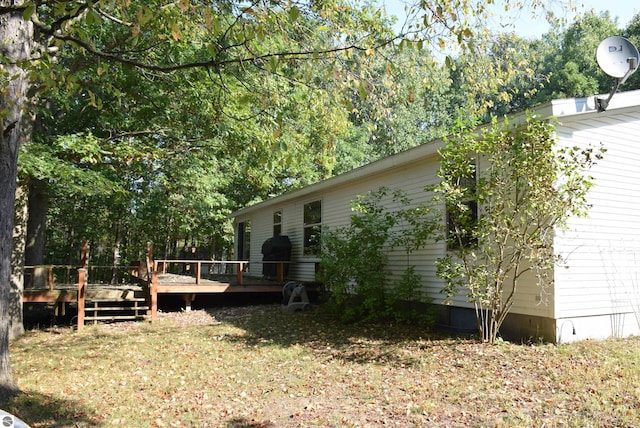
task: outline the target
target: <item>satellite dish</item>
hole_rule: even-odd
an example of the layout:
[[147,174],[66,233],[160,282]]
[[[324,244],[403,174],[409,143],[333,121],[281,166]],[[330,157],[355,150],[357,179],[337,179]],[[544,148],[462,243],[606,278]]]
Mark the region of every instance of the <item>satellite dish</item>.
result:
[[624,83],[637,69],[640,59],[640,55],[637,48],[626,38],[619,36],[614,36],[605,39],[599,45],[596,52],[597,61],[602,70],[610,76],[615,78],[616,81],[607,99],[596,98],[595,101],[599,112],[605,111],[610,100],[617,90],[619,85]]
[[607,75],[620,79],[623,78],[637,69],[640,55],[636,47],[626,38],[618,36],[614,36],[603,40],[598,46],[596,54],[598,64]]

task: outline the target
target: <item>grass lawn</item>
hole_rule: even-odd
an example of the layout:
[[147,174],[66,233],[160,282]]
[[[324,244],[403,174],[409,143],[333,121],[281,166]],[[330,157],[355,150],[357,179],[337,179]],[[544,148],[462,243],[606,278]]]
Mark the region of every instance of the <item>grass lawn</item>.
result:
[[372,325],[346,326],[329,321],[318,311],[292,314],[282,313],[276,304],[161,314],[160,321],[91,326],[78,333],[69,328],[54,328],[43,331],[31,331],[11,344],[13,375],[23,393],[1,407],[34,427],[82,427],[105,426],[140,427],[341,427],[346,426],[445,427],[640,427],[640,338],[583,342],[562,346],[509,344],[483,345],[468,339],[441,337],[408,326]]

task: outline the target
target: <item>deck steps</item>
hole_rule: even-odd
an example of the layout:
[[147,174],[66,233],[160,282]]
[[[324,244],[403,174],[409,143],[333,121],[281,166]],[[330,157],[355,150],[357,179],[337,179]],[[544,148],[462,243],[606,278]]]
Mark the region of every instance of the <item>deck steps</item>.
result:
[[149,308],[144,298],[128,298],[126,299],[95,299],[87,300],[85,304],[85,315],[84,319],[85,323],[90,322],[96,324],[100,321],[104,322],[111,321],[139,320],[144,319],[147,315]]

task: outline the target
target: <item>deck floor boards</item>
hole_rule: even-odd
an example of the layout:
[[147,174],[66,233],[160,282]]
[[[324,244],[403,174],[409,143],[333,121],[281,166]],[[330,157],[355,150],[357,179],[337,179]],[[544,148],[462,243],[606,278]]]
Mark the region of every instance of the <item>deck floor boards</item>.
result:
[[[165,273],[159,273],[158,277],[157,292],[161,294],[238,293],[277,293],[282,291],[282,285],[276,281],[252,277],[245,277],[243,284],[239,286],[234,275],[217,275],[201,279],[198,285],[194,276]],[[23,293],[23,303],[37,303],[76,302],[78,290],[76,285],[55,284],[54,289],[44,288],[26,288]],[[128,293],[132,298],[135,293],[143,291],[143,287],[135,284],[126,284],[114,285],[88,284],[86,295],[86,300],[99,299],[117,299]]]
[[166,273],[160,273],[158,276],[157,291],[159,294],[170,293],[268,293],[281,292],[282,288],[281,284],[277,282],[258,278],[245,277],[243,284],[241,285],[237,283],[234,276],[213,276],[209,278],[201,278],[199,284],[196,284],[195,278],[191,276]]

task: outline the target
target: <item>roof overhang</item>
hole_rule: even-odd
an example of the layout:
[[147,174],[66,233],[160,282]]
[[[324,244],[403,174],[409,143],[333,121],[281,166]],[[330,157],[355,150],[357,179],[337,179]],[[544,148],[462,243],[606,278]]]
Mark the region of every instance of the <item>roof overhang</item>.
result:
[[[446,145],[442,139],[438,139],[381,159],[344,173],[254,204],[231,213],[228,218],[244,216],[258,210],[285,203],[293,200],[306,198],[329,189],[338,187],[378,174],[407,166],[413,163],[420,162],[438,155],[438,150]],[[561,119],[586,114],[605,114],[598,111],[595,99],[600,95],[591,97],[559,99],[543,104],[529,111],[515,114],[510,117],[509,123],[517,125],[525,122],[531,112],[541,120],[553,118]],[[614,114],[616,110],[640,105],[640,90],[617,93],[611,100],[607,109],[606,114]]]

